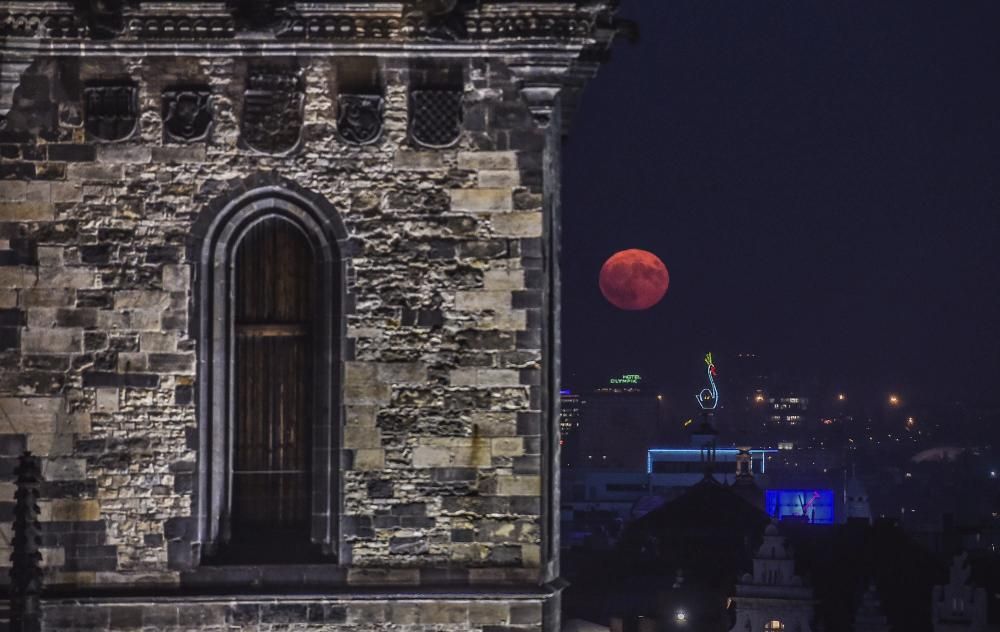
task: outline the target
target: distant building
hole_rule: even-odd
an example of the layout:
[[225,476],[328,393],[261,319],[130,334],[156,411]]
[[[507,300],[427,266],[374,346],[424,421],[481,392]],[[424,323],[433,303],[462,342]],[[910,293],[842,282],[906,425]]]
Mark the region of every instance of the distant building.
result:
[[772,395],[768,399],[768,408],[767,421],[770,428],[775,429],[794,429],[804,425],[809,407],[809,398],[795,394]]
[[581,394],[572,392],[564,389],[560,394],[560,432],[561,462],[563,467],[571,467],[576,466],[579,458],[579,441],[583,412],[588,402]]
[[795,561],[787,545],[785,537],[779,533],[776,524],[772,523],[765,529],[763,542],[753,559],[753,573],[744,575],[737,584],[733,601],[735,613],[735,625],[730,629],[734,632],[752,631],[775,632],[812,632],[815,602],[813,590],[805,585],[801,577],[795,575]]
[[662,431],[660,408],[657,396],[643,389],[641,374],[629,373],[608,380],[608,384],[595,389],[587,398],[587,404],[582,409],[580,420],[578,463],[581,467],[644,471],[646,450],[659,441]]
[[870,524],[872,517],[869,496],[864,485],[856,475],[852,475],[845,485],[844,497],[845,515],[847,521],[856,520],[862,520]]
[[853,632],[889,632],[890,629],[888,623],[887,618],[883,613],[880,600],[874,584],[871,584],[862,599],[855,616]]
[[720,443],[717,432],[712,424],[712,416],[705,416],[700,422],[692,425],[689,446],[658,447],[647,450],[646,469],[650,478],[650,490],[669,499],[708,476],[720,483],[739,483],[743,491],[749,491],[747,499],[756,505],[762,506],[762,497],[755,488],[755,478],[766,473],[768,455],[778,452],[773,449],[742,447]]
[[985,589],[971,584],[970,579],[971,570],[968,564],[967,553],[953,558],[948,585],[936,585],[933,590],[933,632],[981,632],[987,630],[987,595]]
[[725,388],[727,395],[725,407],[732,412],[727,417],[728,421],[725,425],[726,432],[731,434],[738,440],[746,441],[751,437],[757,436],[765,423],[767,393],[771,386],[771,377],[760,356],[752,352],[741,352],[727,359],[725,367]]

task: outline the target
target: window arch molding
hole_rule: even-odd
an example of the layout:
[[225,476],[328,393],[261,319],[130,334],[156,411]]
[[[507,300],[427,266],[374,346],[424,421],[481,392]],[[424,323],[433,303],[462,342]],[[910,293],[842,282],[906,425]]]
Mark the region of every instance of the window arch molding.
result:
[[243,238],[253,226],[272,218],[292,224],[309,242],[316,268],[314,289],[316,305],[314,374],[309,378],[314,389],[311,437],[311,499],[309,529],[311,540],[329,554],[337,553],[341,494],[339,452],[343,412],[342,400],[343,366],[345,358],[345,318],[349,302],[345,287],[348,276],[348,236],[338,212],[325,198],[273,176],[260,176],[232,186],[238,193],[208,205],[192,228],[192,246],[189,259],[195,263],[192,333],[198,342],[197,383],[197,475],[192,512],[196,519],[191,565],[216,553],[224,535],[221,517],[229,512],[232,455],[231,434],[234,371],[233,274],[236,253]]

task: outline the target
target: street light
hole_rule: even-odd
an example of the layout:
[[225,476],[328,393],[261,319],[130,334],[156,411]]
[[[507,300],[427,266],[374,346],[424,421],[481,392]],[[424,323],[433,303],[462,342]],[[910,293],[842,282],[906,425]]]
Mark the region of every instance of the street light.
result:
[[687,613],[683,610],[678,610],[675,614],[675,618],[676,622],[681,623],[685,623],[687,620]]
[[846,395],[843,393],[839,393],[837,396],[837,400],[840,401],[845,401],[846,399]]
[[891,406],[898,406],[900,403],[900,399],[898,395],[894,394],[890,394],[888,401]]

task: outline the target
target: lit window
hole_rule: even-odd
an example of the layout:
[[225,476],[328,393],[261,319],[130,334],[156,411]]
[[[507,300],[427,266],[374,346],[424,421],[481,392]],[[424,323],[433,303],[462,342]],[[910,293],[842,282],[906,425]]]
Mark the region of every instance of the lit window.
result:
[[784,630],[784,624],[779,620],[771,620],[766,623],[764,627],[765,632],[780,632]]

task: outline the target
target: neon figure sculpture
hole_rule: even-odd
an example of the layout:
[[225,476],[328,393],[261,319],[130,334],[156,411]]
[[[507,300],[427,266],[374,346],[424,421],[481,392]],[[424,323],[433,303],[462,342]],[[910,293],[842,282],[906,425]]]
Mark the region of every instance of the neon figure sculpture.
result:
[[695,397],[702,410],[707,411],[715,410],[718,404],[719,398],[719,394],[714,379],[717,374],[717,370],[713,361],[711,351],[705,355],[704,360],[707,366],[707,376],[709,384],[709,388],[704,389]]

